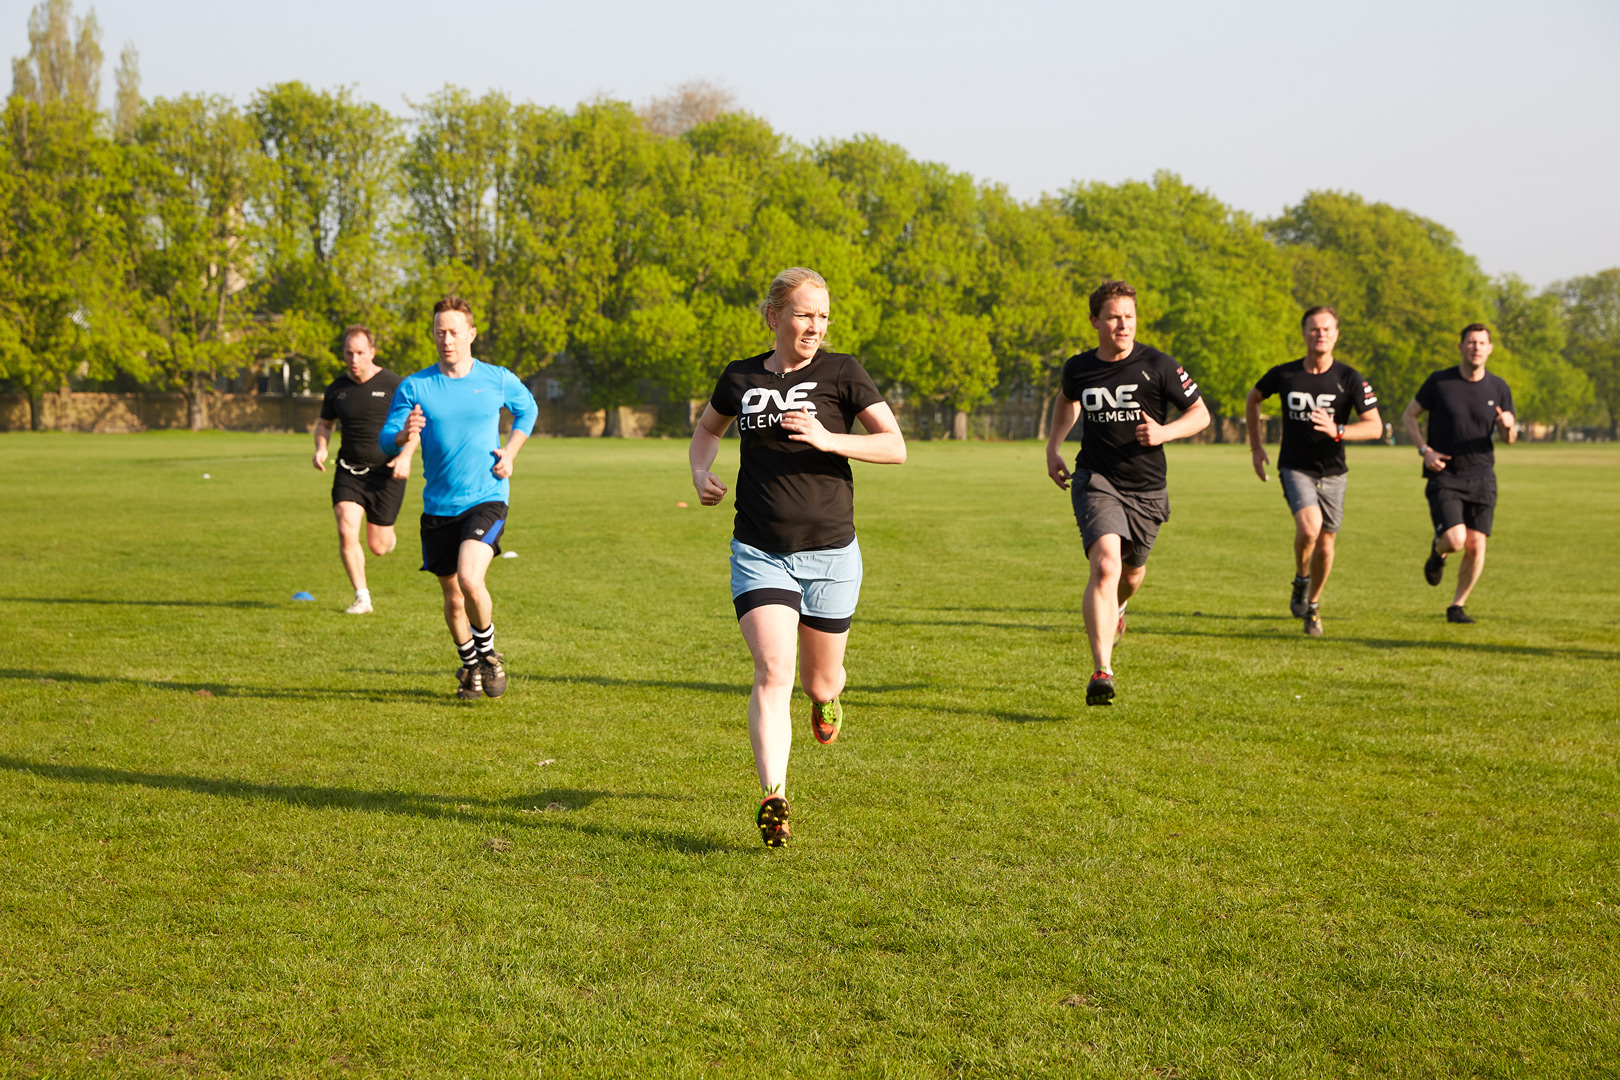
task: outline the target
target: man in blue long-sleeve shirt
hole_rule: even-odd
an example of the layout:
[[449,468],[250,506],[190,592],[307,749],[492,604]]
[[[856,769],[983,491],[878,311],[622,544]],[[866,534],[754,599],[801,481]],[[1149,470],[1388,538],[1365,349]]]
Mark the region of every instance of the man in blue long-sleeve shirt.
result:
[[[433,336],[440,361],[401,380],[379,439],[380,447],[391,455],[412,438],[420,436],[425,478],[421,532],[424,570],[437,575],[443,594],[445,619],[461,659],[457,698],[499,697],[505,690],[504,656],[493,649],[493,601],[484,581],[506,523],[513,461],[532,430],[539,410],[532,395],[509,370],[473,359],[470,346],[477,335],[469,305],[453,294],[434,305]],[[499,445],[499,417],[503,405],[513,416],[513,426],[505,446]]]

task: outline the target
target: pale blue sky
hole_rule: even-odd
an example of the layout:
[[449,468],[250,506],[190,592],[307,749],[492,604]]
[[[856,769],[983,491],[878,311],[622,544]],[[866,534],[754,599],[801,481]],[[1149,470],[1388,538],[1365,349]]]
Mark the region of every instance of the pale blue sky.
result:
[[[269,82],[299,79],[320,87],[346,85],[395,111],[447,83],[562,107],[602,94],[639,103],[689,78],[708,77],[733,89],[743,106],[800,141],[870,132],[1029,197],[1083,180],[1144,178],[1165,167],[1256,216],[1271,216],[1312,188],[1346,189],[1414,210],[1452,228],[1489,273],[1516,272],[1537,285],[1620,263],[1620,4],[1613,0],[1310,3],[1276,0],[1096,2],[736,2],[559,4],[472,0],[453,5],[415,0],[284,0],[269,4],[227,4],[214,0],[98,0],[108,59],[104,88],[123,42],[140,48],[145,95],[220,92],[242,101]],[[11,57],[26,51],[26,0],[0,17],[0,51]]]

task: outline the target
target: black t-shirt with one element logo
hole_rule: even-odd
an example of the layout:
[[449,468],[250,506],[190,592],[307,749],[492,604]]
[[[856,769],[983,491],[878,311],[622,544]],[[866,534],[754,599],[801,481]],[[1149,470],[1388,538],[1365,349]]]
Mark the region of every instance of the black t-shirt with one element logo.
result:
[[1163,447],[1146,447],[1137,442],[1136,429],[1145,415],[1162,424],[1167,422],[1171,404],[1183,411],[1201,399],[1198,386],[1177,362],[1167,354],[1137,342],[1128,356],[1118,361],[1103,361],[1095,348],[1070,358],[1063,367],[1062,392],[1066,398],[1081,403],[1083,424],[1077,466],[1102,474],[1120,491],[1157,491],[1166,488],[1166,462]]
[[321,419],[340,423],[342,440],[338,458],[348,466],[362,468],[384,465],[390,458],[384,455],[379,444],[379,437],[388,414],[394,393],[402,377],[386,369],[380,370],[364,383],[357,383],[346,373],[339,375],[325,391],[320,415]]
[[[1458,366],[1431,373],[1415,395],[1418,405],[1430,413],[1427,436],[1429,446],[1440,454],[1451,455],[1443,471],[1447,475],[1463,477],[1492,474],[1494,469],[1494,450],[1492,434],[1498,408],[1505,412],[1514,412],[1511,391],[1503,379],[1486,371],[1477,383],[1464,378]],[[1425,468],[1422,474],[1427,478],[1438,474]]]
[[1358,416],[1377,406],[1377,398],[1369,383],[1354,369],[1335,360],[1325,371],[1316,374],[1306,371],[1304,358],[1272,367],[1257,383],[1256,388],[1263,398],[1277,395],[1282,399],[1283,411],[1279,467],[1299,471],[1317,478],[1337,476],[1348,472],[1343,442],[1316,429],[1310,415],[1313,410],[1320,409],[1330,413],[1335,424],[1349,424],[1352,410]]
[[854,538],[852,474],[848,458],[791,439],[780,423],[784,411],[809,409],[831,433],[850,434],[857,414],[884,400],[868,373],[853,356],[821,351],[807,365],[780,376],[764,367],[771,352],[731,363],[721,375],[710,402],[717,413],[737,419],[741,458],[735,493],[735,538],[745,544],[778,554],[843,547]]

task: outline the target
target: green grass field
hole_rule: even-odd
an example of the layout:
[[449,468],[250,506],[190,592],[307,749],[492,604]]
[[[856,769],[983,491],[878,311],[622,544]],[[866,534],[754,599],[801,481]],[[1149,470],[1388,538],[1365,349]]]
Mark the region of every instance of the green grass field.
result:
[[305,436],[156,434],[0,436],[0,853],[0,1075],[486,1076],[1614,1076],[1620,1068],[1620,603],[1612,563],[1620,520],[1620,447],[1518,446],[1498,453],[1502,501],[1471,628],[1444,622],[1450,592],[1421,582],[1429,524],[1411,449],[1354,447],[1349,509],[1318,642],[1287,615],[1291,525],[1276,483],[1258,484],[1240,446],[1171,448],[1173,509],[1116,660],[1122,698],[1111,710],[1082,707],[1089,662],[1078,610],[1086,570],[1065,496],[1049,484],[1037,444],[918,444],[903,468],[857,466],[857,512],[868,575],[850,649],[847,733],[833,748],[815,746],[798,695],[791,848],[761,847],[744,713],[750,669],[725,586],[730,511],[696,507],[680,441],[535,441],[521,455],[506,545],[520,556],[493,565],[497,635],[513,678],[505,699],[458,706],[435,583],[413,561],[419,479],[408,496],[399,554],[370,563],[376,615],[350,618],[324,478],[309,468]]

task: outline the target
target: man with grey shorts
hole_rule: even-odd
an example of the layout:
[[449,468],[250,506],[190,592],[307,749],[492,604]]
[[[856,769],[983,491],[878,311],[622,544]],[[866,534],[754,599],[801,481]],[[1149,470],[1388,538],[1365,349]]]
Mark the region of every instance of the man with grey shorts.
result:
[[[1086,705],[1111,705],[1116,691],[1111,659],[1115,640],[1125,630],[1124,607],[1143,581],[1147,559],[1162,523],[1168,519],[1167,471],[1163,443],[1197,433],[1210,423],[1210,414],[1191,376],[1169,355],[1136,341],[1136,291],[1124,281],[1105,281],[1088,299],[1091,321],[1098,334],[1098,347],[1070,358],[1064,365],[1047,447],[1048,476],[1061,488],[1069,490],[1090,569],[1083,600],[1083,616],[1095,670],[1086,688]],[[1081,448],[1072,474],[1063,459],[1062,442],[1083,413]],[[1172,421],[1171,407],[1182,410]]]
[[1381,438],[1384,430],[1371,386],[1357,371],[1335,360],[1333,350],[1339,333],[1335,309],[1323,306],[1308,308],[1301,321],[1307,356],[1271,368],[1249,393],[1246,404],[1247,426],[1254,470],[1261,481],[1268,481],[1260,404],[1274,394],[1283,400],[1282,437],[1278,463],[1281,486],[1296,525],[1295,564],[1290,609],[1309,636],[1322,637],[1319,601],[1334,561],[1336,536],[1341,526],[1348,478],[1344,442]]

